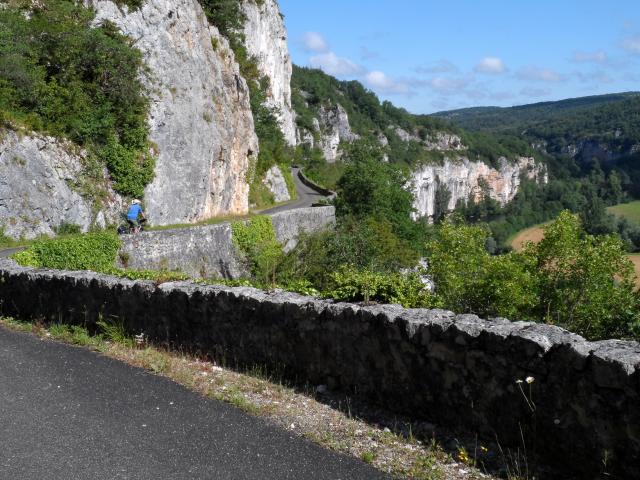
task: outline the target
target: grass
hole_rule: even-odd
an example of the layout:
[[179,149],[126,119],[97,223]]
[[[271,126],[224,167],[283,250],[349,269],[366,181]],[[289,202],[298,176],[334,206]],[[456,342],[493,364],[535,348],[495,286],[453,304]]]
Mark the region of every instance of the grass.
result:
[[607,208],[608,212],[618,217],[622,217],[627,219],[632,222],[640,224],[640,199],[632,202],[615,205]]
[[395,416],[384,417],[377,408],[372,411],[379,415],[376,422],[366,421],[352,413],[357,410],[348,397],[326,393],[318,394],[313,386],[295,388],[285,383],[279,372],[271,372],[259,366],[241,371],[231,369],[184,353],[163,349],[150,344],[142,334],[135,337],[128,335],[122,324],[99,321],[100,332],[92,335],[85,327],[54,324],[47,327],[40,322],[33,323],[0,317],[0,325],[17,331],[33,333],[44,339],[51,339],[90,348],[109,356],[166,377],[204,396],[226,402],[252,415],[264,417],[274,424],[292,433],[308,439],[324,447],[357,458],[394,477],[430,480],[470,480],[495,478],[449,456],[434,439],[417,440],[412,433],[418,429],[417,425],[405,424]]
[[335,192],[337,183],[346,168],[343,162],[339,161],[334,163],[327,163],[315,164],[311,167],[307,166],[303,163],[301,163],[301,167],[305,175],[310,179],[319,185]]
[[145,231],[159,231],[202,226],[218,224],[240,220],[247,220],[252,218],[258,214],[254,213],[250,213],[246,215],[224,216],[214,217],[194,223],[170,224],[171,225],[153,226],[145,227]]

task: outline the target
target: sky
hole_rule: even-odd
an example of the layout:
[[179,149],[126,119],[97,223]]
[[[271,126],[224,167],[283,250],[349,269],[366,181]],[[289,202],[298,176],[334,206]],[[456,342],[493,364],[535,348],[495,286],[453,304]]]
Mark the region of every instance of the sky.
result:
[[294,64],[318,68],[341,79],[357,79],[384,99],[415,113],[427,113],[458,108],[493,105],[508,106],[607,93],[640,90],[640,0],[292,0],[278,0],[287,26],[290,53]]

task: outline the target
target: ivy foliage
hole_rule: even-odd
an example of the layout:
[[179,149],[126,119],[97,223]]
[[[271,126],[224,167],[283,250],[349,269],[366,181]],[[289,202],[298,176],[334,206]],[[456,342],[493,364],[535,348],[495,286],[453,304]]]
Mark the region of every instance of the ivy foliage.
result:
[[0,124],[8,125],[16,123],[30,129],[68,138],[102,160],[109,170],[115,183],[114,188],[123,195],[141,196],[145,185],[152,180],[154,163],[149,153],[146,119],[148,103],[140,77],[143,66],[141,53],[132,46],[131,40],[121,34],[113,24],[105,22],[93,28],[94,15],[93,11],[72,0],[48,0],[44,2],[15,2],[0,9]]

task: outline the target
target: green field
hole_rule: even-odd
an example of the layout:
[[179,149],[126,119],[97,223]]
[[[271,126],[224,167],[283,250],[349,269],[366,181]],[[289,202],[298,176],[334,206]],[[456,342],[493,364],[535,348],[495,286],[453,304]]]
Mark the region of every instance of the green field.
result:
[[607,211],[619,217],[623,217],[627,219],[632,222],[640,224],[640,200],[639,200],[628,203],[620,204],[612,206],[607,208]]

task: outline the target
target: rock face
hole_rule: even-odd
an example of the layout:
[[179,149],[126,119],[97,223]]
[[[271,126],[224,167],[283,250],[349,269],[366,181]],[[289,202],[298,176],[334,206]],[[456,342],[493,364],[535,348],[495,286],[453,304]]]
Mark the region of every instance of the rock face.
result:
[[424,141],[424,145],[427,150],[452,151],[462,151],[468,148],[462,143],[462,139],[457,135],[446,132],[438,131],[431,135]]
[[254,0],[244,0],[242,6],[247,18],[244,29],[245,45],[249,54],[257,59],[258,67],[261,73],[269,78],[270,84],[267,93],[267,104],[276,109],[276,115],[285,139],[290,145],[296,146],[295,116],[291,104],[291,85],[292,65],[287,44],[287,34],[282,15],[276,0],[265,0],[261,2]]
[[283,173],[278,166],[272,166],[266,173],[262,183],[266,186],[273,195],[275,203],[289,201],[291,198]]
[[451,194],[448,206],[448,210],[453,210],[459,200],[479,199],[484,185],[488,189],[489,196],[504,205],[513,199],[517,192],[523,174],[528,178],[544,182],[548,181],[546,170],[542,165],[536,163],[534,159],[529,157],[520,157],[516,163],[507,162],[503,157],[500,161],[500,168],[497,170],[481,162],[473,162],[462,156],[458,161],[451,161],[447,157],[442,165],[430,165],[421,167],[413,172],[412,179],[415,195],[414,205],[417,217],[430,217],[434,214],[436,192],[440,185],[446,185]]
[[107,200],[102,210],[95,215],[91,202],[82,197],[74,188],[83,172],[83,161],[84,153],[73,144],[51,137],[34,134],[25,135],[10,131],[0,131],[0,173],[0,225],[8,237],[30,239],[40,235],[54,235],[54,229],[64,223],[79,225],[84,232],[98,220],[100,226],[117,220],[118,212],[123,207],[121,199],[111,191],[107,191]]
[[[623,148],[615,148],[607,142],[587,139],[574,144],[570,144],[565,146],[560,150],[559,154],[567,155],[581,162],[590,162],[595,158],[602,164],[615,164],[617,160],[623,157],[635,154],[640,151],[640,144],[629,144]],[[542,150],[546,151],[547,144],[542,144]]]
[[315,132],[299,129],[297,133],[298,143],[308,143],[311,147],[316,146],[321,150],[326,161],[333,164],[340,156],[339,148],[341,143],[350,143],[361,137],[352,131],[349,121],[348,114],[340,104],[330,106],[321,106],[318,113],[318,117],[313,120]]
[[193,222],[219,215],[247,213],[248,209],[248,185],[245,179],[251,158],[258,152],[258,146],[249,101],[248,89],[226,40],[208,22],[198,0],[147,0],[139,10],[131,11],[108,0],[86,0],[97,12],[96,21],[110,20],[135,41],[135,45],[143,54],[149,73],[145,78],[150,88],[151,107],[149,116],[150,138],[157,148],[155,179],[146,189],[145,198],[148,217],[153,225]]

